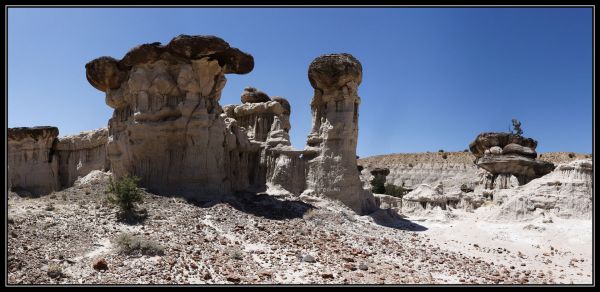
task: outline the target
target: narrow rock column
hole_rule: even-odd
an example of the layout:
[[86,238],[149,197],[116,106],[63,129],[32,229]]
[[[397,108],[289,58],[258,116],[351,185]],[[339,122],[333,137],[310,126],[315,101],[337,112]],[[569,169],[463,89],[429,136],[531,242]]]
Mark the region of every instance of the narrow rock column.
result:
[[306,150],[308,159],[307,190],[303,193],[308,194],[323,195],[341,201],[359,214],[367,214],[377,210],[378,202],[370,191],[363,189],[357,170],[356,150],[358,134],[358,113],[360,98],[357,93],[357,89],[362,79],[362,67],[359,61],[349,54],[331,54],[318,57],[310,64],[308,75],[310,83],[315,90],[311,105],[313,120],[312,130],[308,137]]

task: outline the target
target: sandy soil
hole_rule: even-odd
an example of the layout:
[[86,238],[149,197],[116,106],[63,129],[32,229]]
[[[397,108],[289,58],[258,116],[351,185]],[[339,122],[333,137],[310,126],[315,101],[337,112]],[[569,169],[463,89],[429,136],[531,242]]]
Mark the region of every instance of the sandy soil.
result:
[[487,208],[481,208],[474,213],[470,213],[459,210],[453,210],[455,218],[450,220],[429,220],[421,218],[408,218],[428,228],[423,233],[433,239],[434,243],[443,248],[451,251],[460,252],[467,256],[473,256],[511,267],[520,267],[543,271],[554,276],[556,283],[592,284],[592,220],[583,220],[554,218],[550,221],[540,218],[532,221],[510,222],[486,221]]

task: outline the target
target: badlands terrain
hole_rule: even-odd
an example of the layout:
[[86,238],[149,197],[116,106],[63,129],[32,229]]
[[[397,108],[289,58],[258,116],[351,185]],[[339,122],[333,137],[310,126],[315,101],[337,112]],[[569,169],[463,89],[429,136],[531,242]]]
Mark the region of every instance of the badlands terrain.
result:
[[[11,191],[8,197],[8,284],[68,283],[81,284],[141,283],[148,284],[259,284],[287,283],[292,284],[407,284],[420,284],[510,283],[515,284],[592,283],[592,222],[588,219],[568,219],[547,215],[521,220],[505,220],[493,216],[499,209],[492,203],[469,212],[459,208],[450,210],[434,209],[412,215],[399,214],[395,208],[383,209],[366,216],[360,216],[348,208],[325,197],[296,196],[256,194],[240,194],[213,201],[196,201],[147,194],[141,207],[146,210],[146,217],[131,221],[118,220],[114,207],[107,204],[105,191],[110,173],[94,171],[75,182],[75,186],[40,197],[21,196]],[[410,163],[424,167],[439,153],[374,156],[360,160],[359,164],[377,161],[387,166]],[[125,234],[137,238],[155,248],[144,254],[123,252],[118,240]],[[585,157],[582,153],[569,159],[568,155],[546,153],[541,156],[552,157],[558,163]],[[448,161],[468,164],[467,153],[448,153]]]
[[[220,105],[219,100],[229,74],[248,74],[254,67],[254,58],[216,36],[178,35],[165,45],[157,42],[136,46],[119,59],[103,55],[85,64],[87,81],[100,92],[113,113],[105,128],[59,137],[59,128],[51,126],[8,128],[8,224],[7,277],[9,284],[71,283],[76,284],[258,284],[448,284],[511,284],[592,283],[592,155],[568,153],[536,153],[537,141],[521,135],[520,123],[513,121],[516,133],[481,132],[469,146],[469,152],[402,154],[356,159],[360,98],[358,89],[364,73],[360,61],[350,54],[323,54],[307,65],[307,82],[314,90],[311,104],[312,126],[303,148],[292,148],[289,136],[292,109],[286,97],[272,96],[254,87],[245,87],[240,96],[240,104]],[[119,180],[128,176],[137,176],[146,196],[136,215],[123,218],[107,201],[109,178]]]

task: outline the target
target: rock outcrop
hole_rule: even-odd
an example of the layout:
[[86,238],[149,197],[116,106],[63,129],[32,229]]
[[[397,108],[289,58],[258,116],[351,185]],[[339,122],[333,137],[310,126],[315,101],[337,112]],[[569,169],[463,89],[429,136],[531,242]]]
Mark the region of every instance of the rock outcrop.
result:
[[308,73],[309,81],[314,89],[314,96],[311,102],[312,118],[312,130],[308,137],[306,150],[307,162],[307,189],[304,193],[322,195],[341,201],[358,213],[363,214],[369,213],[377,209],[378,203],[370,191],[363,189],[357,169],[356,146],[358,134],[358,113],[360,101],[357,90],[362,80],[362,67],[359,61],[349,54],[332,54],[318,57],[311,63]]
[[8,134],[9,178],[8,176],[9,189],[25,191],[35,195],[42,195],[68,187],[72,186],[76,179],[86,175],[93,170],[105,170],[109,169],[105,151],[108,132],[106,128],[82,133],[74,136],[58,137],[59,130],[55,127],[43,126],[44,127],[18,128],[9,128]]
[[243,92],[241,96],[241,102],[244,103],[259,103],[271,101],[271,100],[267,94],[253,87],[246,87]]
[[514,175],[522,186],[533,179],[540,177],[552,171],[555,167],[552,163],[540,160],[536,160],[537,154],[535,150],[538,141],[509,133],[493,133],[489,132],[480,134],[469,146],[471,151],[476,157],[475,163],[480,167],[494,175],[494,179],[499,175]]
[[9,128],[7,133],[8,143],[7,155],[8,157],[8,173],[9,189],[16,191],[26,191],[34,195],[43,195],[60,189],[59,174],[59,165],[55,149],[59,132],[57,127],[43,126],[28,128],[24,127],[16,128]]
[[164,46],[159,43],[145,44],[132,49],[120,60],[104,57],[96,59],[86,64],[87,79],[94,87],[106,93],[106,104],[115,109],[113,117],[109,120],[107,154],[114,176],[134,175],[141,178],[140,183],[151,191],[161,194],[176,194],[194,198],[220,196],[254,185],[255,176],[245,172],[256,165],[258,146],[249,142],[243,131],[232,121],[228,123],[220,114],[224,112],[218,102],[226,81],[225,74],[231,73],[244,74],[250,72],[254,65],[253,57],[232,47],[219,37],[179,35]]
[[106,146],[108,138],[108,128],[102,128],[97,130],[84,132],[76,135],[68,136],[59,138],[55,149],[59,158],[59,176],[61,187],[67,187],[72,186],[75,181],[80,177],[85,176],[94,170],[102,170],[104,171],[110,169],[106,154]]
[[496,217],[507,219],[527,219],[541,214],[555,216],[563,218],[591,218],[593,205],[593,166],[591,158],[559,164],[554,171],[542,177],[533,180],[526,184],[510,190],[499,190],[495,192],[494,199],[502,207]]
[[105,93],[106,104],[115,110],[107,128],[58,139],[58,129],[51,127],[9,130],[10,182],[13,189],[24,188],[36,193],[45,193],[85,181],[90,173],[97,175],[109,169],[114,177],[135,176],[140,178],[140,185],[150,191],[158,194],[182,196],[197,200],[216,199],[238,192],[325,196],[342,202],[361,215],[378,209],[379,201],[368,189],[363,189],[357,169],[356,145],[358,136],[358,111],[360,100],[357,89],[362,79],[362,65],[350,54],[322,55],[309,64],[308,77],[316,92],[312,100],[313,127],[304,150],[293,150],[289,139],[291,106],[285,98],[278,96],[271,98],[265,93],[253,87],[246,87],[241,95],[242,104],[221,107],[219,100],[226,82],[225,73],[246,74],[254,68],[253,57],[233,47],[219,37],[179,35],[164,46],[159,43],[144,44],[132,49],[120,60],[109,57],[100,57],[86,64],[86,77],[93,87]]
[[[468,183],[463,179],[475,177],[478,167],[472,162],[475,158],[473,154],[466,152],[450,152],[436,153],[409,153],[382,155],[364,158],[359,160],[359,164],[365,168],[361,172],[362,180],[368,183],[371,177],[370,171],[377,168],[388,168],[390,172],[385,182],[410,189],[414,189],[421,184],[435,185],[439,182],[446,180],[461,179],[457,184]],[[446,159],[443,158],[445,153],[447,155]]]

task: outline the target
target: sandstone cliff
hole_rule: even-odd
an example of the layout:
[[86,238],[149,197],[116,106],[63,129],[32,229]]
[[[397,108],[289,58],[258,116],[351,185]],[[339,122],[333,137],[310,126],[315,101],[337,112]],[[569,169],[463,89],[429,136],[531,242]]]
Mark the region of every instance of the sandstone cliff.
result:
[[59,165],[55,149],[57,138],[59,132],[56,127],[44,126],[29,128],[8,128],[8,147],[7,151],[8,161],[8,175],[9,189],[26,191],[36,195],[46,194],[60,189],[59,174]]

